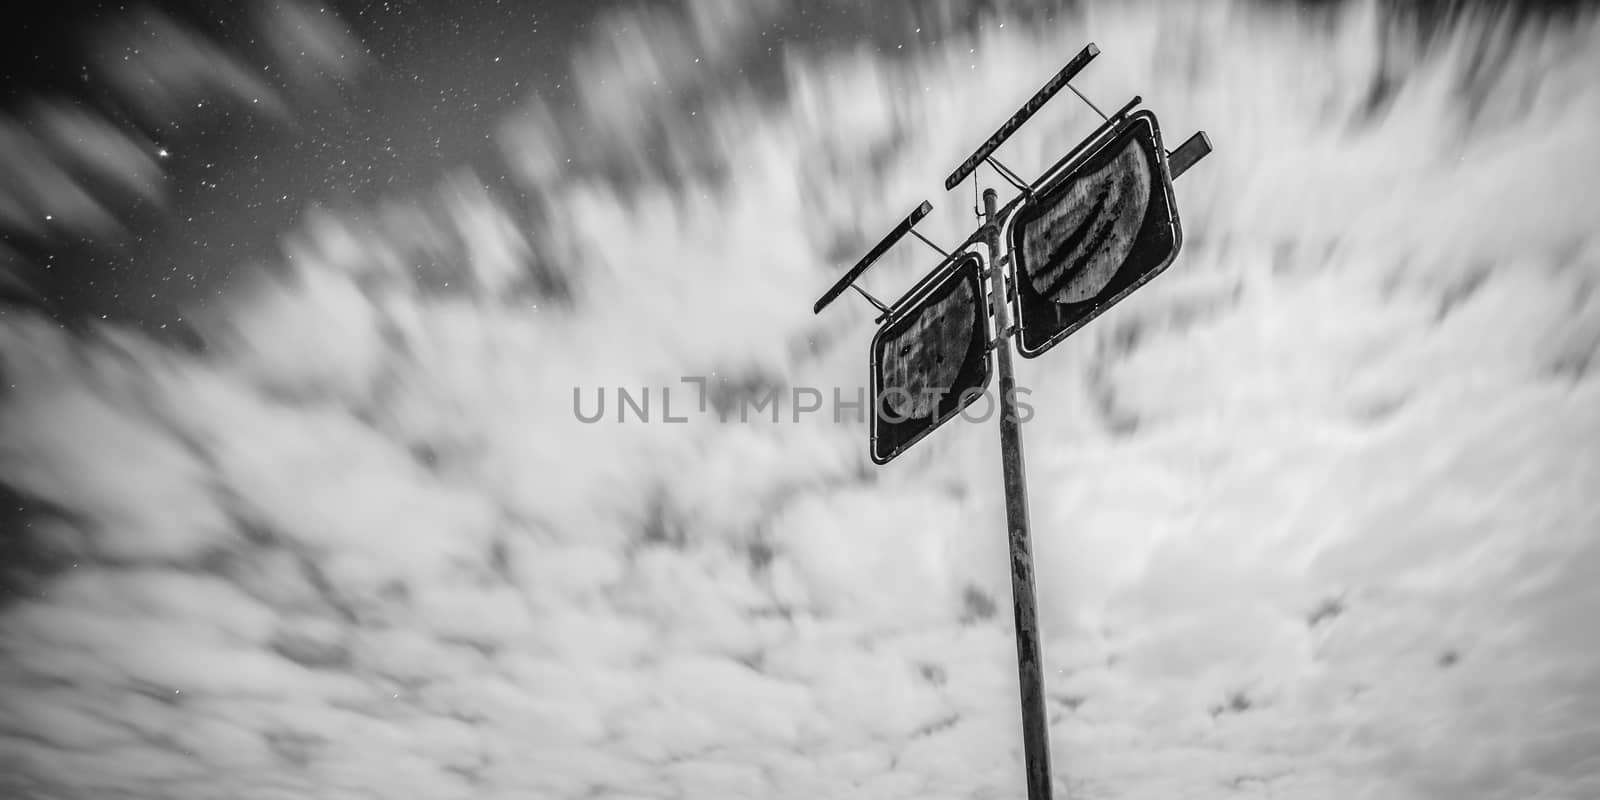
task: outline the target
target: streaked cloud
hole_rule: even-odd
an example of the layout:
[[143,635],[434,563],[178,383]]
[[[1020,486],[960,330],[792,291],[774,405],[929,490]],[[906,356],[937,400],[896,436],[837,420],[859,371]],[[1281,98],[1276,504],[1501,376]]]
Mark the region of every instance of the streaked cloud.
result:
[[[1600,338],[1592,155],[1596,21],[1518,34],[1498,80],[1529,87],[1517,114],[1457,91],[1480,28],[1461,28],[1436,48],[1373,58],[1385,46],[1370,5],[1312,20],[1275,7],[1106,4],[1041,25],[956,33],[907,57],[790,48],[782,95],[709,88],[693,116],[658,93],[694,36],[751,27],[656,10],[609,23],[664,31],[588,57],[608,78],[581,84],[576,112],[538,105],[501,137],[530,200],[514,204],[463,169],[430,193],[355,212],[317,211],[285,241],[284,274],[238,294],[200,323],[211,348],[183,355],[111,326],[77,337],[25,313],[0,317],[0,478],[28,503],[26,550],[52,573],[0,615],[0,732],[9,763],[0,786],[17,793],[274,796],[997,796],[1022,790],[999,461],[991,428],[957,423],[884,469],[869,465],[862,426],[828,420],[585,425],[572,416],[572,387],[658,386],[705,374],[724,398],[790,385],[861,386],[871,312],[845,303],[817,319],[808,305],[843,265],[836,257],[903,214],[1084,40],[1105,50],[1079,84],[1096,99],[1144,95],[1172,141],[1205,128],[1218,149],[1179,182],[1186,245],[1175,267],[1019,375],[1039,414],[1025,426],[1050,711],[1059,796],[1527,797],[1593,794],[1598,650],[1581,625],[1593,609],[1600,507],[1592,498],[1600,401],[1589,364]],[[1036,172],[1092,125],[1082,110],[1050,107],[1001,156],[1019,172]],[[927,232],[949,243],[973,224],[964,189],[937,197]],[[873,290],[890,297],[929,265],[908,246],[870,276]],[[649,129],[707,169],[644,172]],[[1393,104],[1374,112],[1367,91],[1380,77],[1397,82]]]
[[298,94],[308,93],[328,99],[336,99],[339,86],[352,82],[373,65],[373,59],[345,23],[325,6],[314,8],[308,4],[283,0],[266,0],[255,5],[262,39],[273,54],[273,61],[286,84]]
[[193,116],[196,105],[221,103],[285,123],[293,118],[288,102],[258,67],[198,31],[165,14],[147,8],[109,21],[97,35],[97,44],[90,49],[95,54],[98,79],[108,82],[146,126],[157,130]]

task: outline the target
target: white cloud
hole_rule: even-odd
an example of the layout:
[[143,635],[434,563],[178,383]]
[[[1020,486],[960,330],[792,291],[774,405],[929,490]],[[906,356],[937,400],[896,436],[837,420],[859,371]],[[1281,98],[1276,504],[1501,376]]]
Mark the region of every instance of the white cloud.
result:
[[[512,164],[536,196],[536,227],[464,172],[426,201],[394,200],[366,227],[321,211],[292,243],[291,279],[240,296],[206,324],[211,352],[179,356],[115,330],[82,339],[16,315],[1,328],[0,477],[47,513],[28,529],[59,575],[0,615],[0,728],[18,791],[149,796],[861,796],[1000,796],[1023,788],[999,466],[992,427],[955,422],[885,469],[869,466],[862,427],[827,421],[583,423],[573,418],[571,389],[675,387],[717,370],[718,393],[864,383],[869,314],[846,300],[815,320],[807,307],[842,265],[827,261],[895,220],[1085,39],[1105,50],[1078,84],[1105,105],[1138,91],[1161,116],[1170,144],[1203,127],[1218,148],[1177,186],[1187,244],[1171,270],[1042,359],[1018,365],[1038,415],[1025,428],[1058,796],[1524,797],[1593,795],[1596,647],[1583,626],[1594,613],[1596,436],[1594,207],[1583,192],[1600,168],[1579,146],[1596,132],[1593,19],[1518,44],[1502,69],[1525,103],[1454,89],[1465,45],[1421,55],[1379,45],[1370,5],[1327,27],[1250,5],[1219,13],[1109,4],[1028,33],[1018,25],[959,36],[898,62],[847,54],[790,52],[782,101],[717,91],[692,123],[652,94],[679,39],[592,55],[628,86],[584,84],[589,124],[650,126],[714,168],[608,178],[595,160],[634,165],[646,150],[638,128],[609,128],[576,169]],[[1009,144],[1002,157],[1027,174],[1091,125],[1065,97]],[[507,130],[507,154],[561,152],[571,121],[546,108]],[[963,191],[939,196],[927,229],[947,243],[972,223]],[[869,278],[888,297],[929,264],[907,246]],[[1368,116],[1365,91],[1381,68],[1402,82],[1388,111]],[[548,270],[569,288],[564,299],[515,288],[527,270]],[[676,28],[682,42],[721,26],[703,14]],[[419,280],[411,255],[439,262]]]

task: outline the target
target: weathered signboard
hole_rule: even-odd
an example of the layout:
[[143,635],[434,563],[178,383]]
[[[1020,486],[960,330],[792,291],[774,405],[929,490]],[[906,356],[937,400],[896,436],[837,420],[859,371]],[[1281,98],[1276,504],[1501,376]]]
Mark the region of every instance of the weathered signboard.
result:
[[1131,115],[1099,144],[1070,166],[1018,211],[1011,229],[1012,284],[1015,294],[1019,352],[1030,359],[1043,353],[1165,269],[1177,255],[1182,237],[1167,159],[1156,118],[1146,110]]
[[991,376],[989,349],[987,298],[981,276],[982,262],[975,254],[962,254],[946,275],[912,297],[906,298],[904,308],[883,324],[872,340],[870,355],[871,385],[871,455],[875,463],[885,464],[982,396]]

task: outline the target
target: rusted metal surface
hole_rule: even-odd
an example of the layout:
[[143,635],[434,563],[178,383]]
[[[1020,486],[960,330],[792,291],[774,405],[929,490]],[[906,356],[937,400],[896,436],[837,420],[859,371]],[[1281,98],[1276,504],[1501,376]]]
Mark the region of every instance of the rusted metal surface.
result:
[[937,398],[953,388],[971,344],[978,313],[971,284],[961,282],[948,294],[916,309],[906,324],[893,337],[886,338],[882,366],[882,378],[886,405],[896,418],[915,419],[933,416],[938,406]]
[[1026,276],[1035,292],[1057,303],[1083,302],[1097,296],[1126,261],[1144,219],[1151,192],[1152,172],[1137,140],[1127,139],[1117,154],[1094,171],[1075,177],[1050,207],[1023,227],[1021,239],[1025,261],[1032,266]]
[[945,423],[981,396],[991,377],[980,256],[967,252],[935,270],[936,279],[919,284],[920,288],[903,299],[873,338],[870,354],[872,419],[871,454],[875,463],[886,463]]
[[1040,192],[1020,209],[1010,229],[1019,335],[1015,344],[1023,357],[1036,358],[1167,269],[1181,248],[1182,232],[1157,119],[1147,110],[1128,116],[1109,134],[1056,174]]
[[[1027,791],[1029,800],[1048,800],[1052,796],[1048,722],[1044,697],[1023,451],[1015,398],[1015,384],[1009,338],[1001,335],[997,343],[1001,447],[1013,595],[1015,636],[1017,649]],[[1001,258],[1000,217],[996,211],[996,194],[991,188],[983,193],[986,233],[992,264]],[[992,296],[1005,297],[1003,269],[991,269]],[[1009,326],[1006,303],[996,303],[996,330],[1005,331]]]

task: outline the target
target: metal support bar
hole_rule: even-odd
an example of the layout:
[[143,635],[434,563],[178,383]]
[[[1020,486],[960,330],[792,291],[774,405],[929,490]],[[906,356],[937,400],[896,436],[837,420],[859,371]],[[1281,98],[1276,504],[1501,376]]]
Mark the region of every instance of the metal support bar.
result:
[[1008,341],[1010,337],[1014,332],[1014,326],[1001,331],[995,338],[989,340],[986,345],[986,352],[992,352],[999,348],[1003,342]]
[[1136,95],[1113,115],[1107,119],[1077,145],[1049,168],[1041,172],[1033,187],[1035,191],[1049,181],[1062,166],[1071,163],[1093,145],[1097,144],[1111,133],[1115,128],[1142,100],[1141,96]]
[[1000,176],[1020,191],[1031,194],[1033,189],[1023,179],[992,156],[985,160]]
[[919,232],[913,229],[909,232],[928,246],[937,252],[946,259],[950,258],[950,253],[944,250]]
[[[880,323],[904,308],[918,297],[923,290],[943,275],[946,267],[962,256],[963,252],[974,245],[987,242],[987,232],[985,226],[980,226],[952,250],[952,255],[929,271],[891,305],[891,312],[877,317],[876,322]],[[1002,220],[1008,217],[1014,209],[1028,198],[1028,194],[1018,194],[1012,198],[999,210],[997,218]],[[986,264],[983,274],[986,279],[989,272],[996,269],[996,265],[1002,267],[1009,262],[1010,256],[1001,256],[999,261]]]
[[1174,150],[1169,153],[1168,161],[1171,178],[1175,180],[1196,163],[1212,151],[1212,146],[1208,136],[1204,131],[1199,131]]
[[877,317],[875,322],[880,323],[893,316],[898,311],[913,303],[926,288],[943,276],[965,248],[971,245],[974,237],[970,237],[961,244],[955,253],[947,257],[927,273],[891,304],[890,308]]
[[1056,75],[1051,78],[981,146],[946,179],[945,186],[947,191],[955,187],[1039,109],[1101,52],[1094,43],[1090,43],[1077,54]]
[[[1028,800],[1050,800],[1052,792],[1047,716],[1044,698],[1025,474],[1020,425],[1016,410],[1015,383],[1009,337],[1001,336],[997,342],[1001,449],[1009,543],[1027,791]],[[984,234],[993,263],[1001,258],[1000,219],[996,209],[997,196],[992,188],[983,193],[985,212]],[[995,303],[996,330],[1005,333],[1011,330],[1006,302]],[[993,269],[991,273],[992,297],[1006,297],[1003,270]]]
[[924,217],[931,211],[931,204],[925,200],[840,278],[814,305],[814,314],[818,313],[834,300],[895,243],[902,238]]
[[1104,120],[1110,119],[1091,101],[1080,91],[1068,83],[1067,86],[1075,94],[1097,114]]
[[947,267],[960,258],[966,249],[983,240],[983,230],[981,226],[959,244],[945,260],[938,264],[914,284],[891,305],[891,311],[879,317],[876,321],[881,322],[912,302],[929,286],[944,275]]
[[882,313],[887,313],[889,308],[857,284],[852,283],[849,287],[853,289]]
[[[1003,302],[1009,305],[1014,302],[1016,289],[1015,281],[1006,281],[1006,296]],[[986,296],[986,305],[988,316],[994,316],[995,312],[994,307],[995,300],[992,294]],[[980,277],[985,280],[989,280],[989,276],[988,272],[983,272]],[[1011,329],[1017,327],[1013,321]]]

